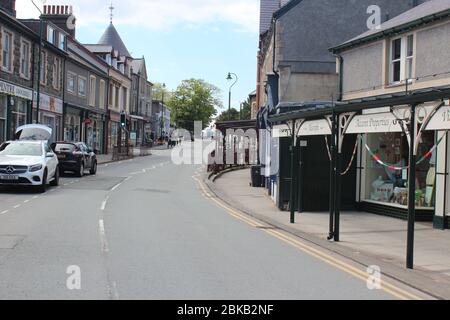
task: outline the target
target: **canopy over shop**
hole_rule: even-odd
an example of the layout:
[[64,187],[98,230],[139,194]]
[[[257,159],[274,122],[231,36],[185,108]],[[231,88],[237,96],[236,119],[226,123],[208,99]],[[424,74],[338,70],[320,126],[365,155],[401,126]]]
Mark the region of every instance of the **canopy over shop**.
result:
[[[435,213],[435,224],[444,228],[449,221],[445,216],[448,172],[447,149],[447,132],[450,128],[450,107],[447,99],[450,95],[450,86],[446,86],[334,103],[327,108],[319,107],[310,107],[291,112],[269,116],[274,136],[291,136],[293,146],[291,154],[293,166],[299,137],[311,135],[331,136],[328,145],[330,165],[330,240],[340,241],[340,222],[342,178],[354,161],[357,163],[357,200],[364,202],[377,204],[382,203],[398,210],[404,208],[408,222],[407,263],[408,268],[413,268],[414,229],[416,219],[425,219]],[[344,153],[343,147],[346,139],[351,136],[357,136],[354,150],[349,149]],[[295,201],[295,191],[296,175],[292,169],[291,202]],[[351,160],[348,167],[344,167],[344,155]],[[291,206],[291,221],[294,222],[294,207]],[[442,148],[443,152],[436,156],[438,148]]]

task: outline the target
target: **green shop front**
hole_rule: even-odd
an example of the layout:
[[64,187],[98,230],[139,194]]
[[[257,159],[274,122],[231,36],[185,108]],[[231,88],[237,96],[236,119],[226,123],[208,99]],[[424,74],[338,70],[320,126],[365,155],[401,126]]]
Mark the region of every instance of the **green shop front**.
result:
[[33,98],[33,90],[4,81],[0,81],[0,144],[6,140],[13,139],[17,128],[23,125],[31,122],[31,102]]
[[[270,120],[273,124],[272,135],[279,138],[288,146],[280,154],[279,179],[294,179],[295,211],[330,211],[339,215],[341,210],[356,210],[404,219],[409,219],[413,208],[415,221],[432,221],[435,228],[441,229],[448,228],[449,224],[450,201],[449,156],[450,105],[448,99],[431,99],[438,96],[445,97],[444,93],[416,93],[416,95],[373,97],[356,101],[340,102],[329,108],[318,108],[272,116]],[[410,154],[414,149],[414,208],[409,200],[410,180]],[[290,184],[286,183],[284,190],[280,190],[279,198],[290,201]],[[292,142],[292,128],[294,128],[296,142]],[[294,143],[294,157],[290,152]],[[290,166],[293,158],[294,166]]]

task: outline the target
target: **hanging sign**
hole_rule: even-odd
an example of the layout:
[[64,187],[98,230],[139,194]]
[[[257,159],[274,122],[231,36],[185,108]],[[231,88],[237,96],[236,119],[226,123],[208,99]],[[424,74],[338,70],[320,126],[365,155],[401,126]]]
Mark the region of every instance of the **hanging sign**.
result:
[[298,131],[298,137],[305,136],[312,136],[327,135],[331,135],[331,129],[326,119],[321,119],[319,120],[305,121]]
[[277,125],[272,128],[272,137],[275,138],[281,138],[290,137],[291,135],[291,131],[288,125],[284,124],[282,125]]
[[384,113],[372,114],[359,115],[354,117],[348,126],[345,134],[371,133],[401,132],[402,132],[401,121],[396,118],[392,113],[388,112]]

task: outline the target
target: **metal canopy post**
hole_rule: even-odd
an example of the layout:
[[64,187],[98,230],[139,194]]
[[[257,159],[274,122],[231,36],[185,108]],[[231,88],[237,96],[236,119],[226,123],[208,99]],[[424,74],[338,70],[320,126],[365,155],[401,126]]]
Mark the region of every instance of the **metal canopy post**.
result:
[[417,130],[416,115],[416,106],[414,103],[411,107],[410,129],[409,162],[410,166],[409,171],[408,214],[407,244],[407,259],[406,263],[408,269],[414,269],[414,246],[415,230],[416,208],[416,201],[415,197],[416,191],[416,156],[417,152],[415,146],[416,134]]
[[336,139],[335,137],[336,145],[334,155],[335,168],[334,173],[335,192],[334,199],[334,241],[339,243],[340,239],[340,217],[341,197],[342,193],[341,191],[342,181],[341,177],[342,157],[342,150],[341,146],[343,137],[340,120],[340,116],[336,114],[335,125],[335,129]]
[[334,237],[334,219],[335,199],[336,197],[335,190],[336,192],[335,183],[336,155],[336,141],[337,133],[336,116],[334,112],[330,119],[331,121],[331,130],[330,153],[331,157],[330,162],[330,198],[329,205],[330,209],[329,234],[328,240],[332,240]]
[[290,122],[291,128],[291,133],[292,143],[290,151],[291,153],[291,171],[290,192],[290,223],[293,224],[295,223],[295,200],[296,196],[295,195],[295,166],[295,156],[297,140],[296,130],[296,122],[297,121],[293,120]]

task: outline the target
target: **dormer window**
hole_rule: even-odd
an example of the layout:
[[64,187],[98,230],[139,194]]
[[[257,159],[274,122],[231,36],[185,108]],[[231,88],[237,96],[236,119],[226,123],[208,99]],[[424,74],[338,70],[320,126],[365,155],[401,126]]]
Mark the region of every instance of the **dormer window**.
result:
[[60,33],[59,35],[59,39],[58,44],[59,49],[64,50],[66,50],[66,36],[64,34]]
[[55,44],[55,29],[53,27],[49,26],[48,25],[47,32],[47,41],[53,44]]

